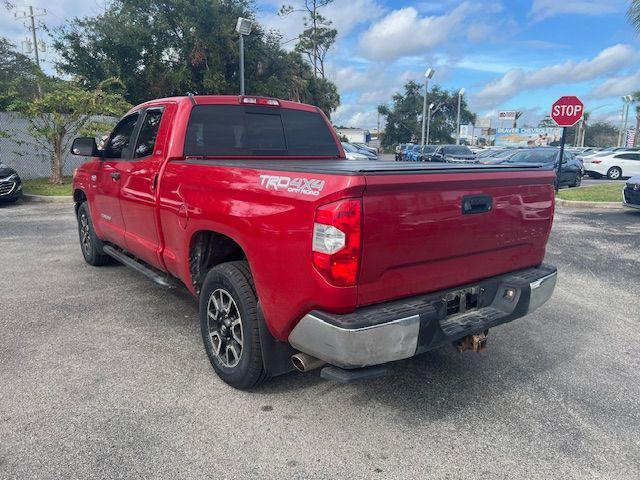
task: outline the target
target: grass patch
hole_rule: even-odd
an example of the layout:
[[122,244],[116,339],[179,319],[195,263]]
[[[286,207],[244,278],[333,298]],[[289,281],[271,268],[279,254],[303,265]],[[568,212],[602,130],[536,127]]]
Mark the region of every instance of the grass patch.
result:
[[23,180],[23,190],[25,194],[52,196],[72,196],[72,177],[64,177],[63,180],[64,183],[60,185],[51,184],[48,178],[42,179],[31,179]]
[[607,202],[621,202],[622,195],[622,191],[624,187],[624,183],[620,182],[621,183],[604,183],[600,185],[579,187],[577,188],[569,188],[560,190],[557,195],[561,199],[573,201]]

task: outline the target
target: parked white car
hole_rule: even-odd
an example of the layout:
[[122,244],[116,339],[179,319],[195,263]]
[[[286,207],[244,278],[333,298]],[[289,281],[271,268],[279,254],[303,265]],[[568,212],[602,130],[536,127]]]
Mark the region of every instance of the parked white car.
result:
[[636,175],[640,175],[640,152],[634,151],[618,151],[614,152],[604,152],[600,155],[589,156],[583,158],[584,169],[587,174],[592,177],[597,178],[604,176],[612,180],[617,180],[626,177],[631,177]]

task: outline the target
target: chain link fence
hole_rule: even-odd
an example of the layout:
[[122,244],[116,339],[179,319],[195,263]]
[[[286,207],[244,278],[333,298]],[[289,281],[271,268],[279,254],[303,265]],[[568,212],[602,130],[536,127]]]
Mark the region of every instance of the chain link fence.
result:
[[[24,115],[13,112],[0,112],[0,162],[14,168],[23,179],[47,178],[51,176],[51,161],[50,152],[42,150],[35,145],[29,131],[29,121]],[[86,157],[77,157],[66,151],[63,162],[63,175],[68,176],[72,175],[73,170],[86,161]],[[90,120],[112,125],[117,122],[117,118],[100,116]]]

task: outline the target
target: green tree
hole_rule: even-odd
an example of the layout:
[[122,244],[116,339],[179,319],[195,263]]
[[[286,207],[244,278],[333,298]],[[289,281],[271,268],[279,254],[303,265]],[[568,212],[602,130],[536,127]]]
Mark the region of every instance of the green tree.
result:
[[589,125],[584,134],[584,144],[589,146],[598,147],[604,147],[617,145],[618,135],[619,132],[617,127],[607,122],[596,122]]
[[314,77],[318,77],[325,78],[325,61],[327,53],[335,43],[337,35],[337,30],[331,27],[332,22],[320,14],[320,9],[332,3],[335,0],[305,0],[303,8],[297,9],[290,5],[286,5],[282,6],[279,13],[284,16],[294,12],[301,12],[305,13],[304,23],[305,29],[300,33],[298,42],[296,46],[296,50],[304,55],[309,61],[312,66]]
[[[54,46],[61,55],[57,67],[61,73],[75,77],[86,87],[93,88],[108,78],[119,78],[125,87],[124,96],[130,103],[137,104],[148,99],[189,93],[204,94],[237,94],[239,89],[238,40],[235,25],[238,17],[254,18],[251,0],[113,0],[103,14],[94,17],[76,18],[68,24],[54,31]],[[323,90],[321,95],[311,89],[322,89],[311,81],[313,75],[310,67],[299,52],[286,52],[280,47],[281,37],[277,34],[267,33],[256,23],[252,33],[245,38],[245,67],[246,89],[249,94],[271,96],[293,100],[326,98],[332,96]],[[329,113],[340,105],[334,101],[320,107]]]
[[[392,96],[392,106],[382,105],[378,107],[378,112],[386,118],[385,132],[382,141],[383,147],[388,148],[399,143],[418,140],[421,136],[423,100],[423,86],[413,81],[409,81],[405,86],[403,93],[397,92]],[[431,116],[429,143],[453,143],[456,127],[458,92],[444,90],[435,85],[427,95],[427,104],[433,103],[439,106],[438,111]],[[475,115],[469,110],[465,99],[463,97],[461,105],[461,124],[475,122]]]
[[22,103],[27,102],[36,97],[38,93],[38,89],[37,85],[41,82],[44,76],[34,63],[27,57],[15,51],[14,46],[5,38],[0,37],[0,110],[5,110],[18,107]]
[[44,85],[43,94],[19,105],[14,108],[27,116],[29,123],[28,131],[32,139],[34,146],[49,154],[51,162],[51,174],[50,181],[55,184],[62,184],[62,175],[64,164],[64,154],[69,151],[72,140],[81,130],[90,126],[91,117],[97,115],[120,116],[131,106],[119,93],[110,93],[99,88],[92,90],[87,90],[76,83],[66,81],[49,79]]

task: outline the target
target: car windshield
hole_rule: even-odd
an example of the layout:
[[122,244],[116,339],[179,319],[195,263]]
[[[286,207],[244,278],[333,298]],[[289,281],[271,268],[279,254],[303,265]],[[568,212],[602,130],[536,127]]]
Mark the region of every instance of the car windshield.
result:
[[508,161],[510,163],[534,163],[545,164],[554,163],[556,159],[557,155],[557,151],[553,150],[524,150],[514,154]]
[[456,146],[447,146],[443,147],[443,153],[446,155],[473,155],[473,153],[468,147],[464,146],[460,146],[454,145]]
[[422,150],[423,153],[434,153],[436,149],[436,146],[429,145],[425,145]]
[[346,143],[342,143],[342,145],[345,151],[351,153],[358,153],[358,151],[355,147],[350,144]]

